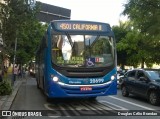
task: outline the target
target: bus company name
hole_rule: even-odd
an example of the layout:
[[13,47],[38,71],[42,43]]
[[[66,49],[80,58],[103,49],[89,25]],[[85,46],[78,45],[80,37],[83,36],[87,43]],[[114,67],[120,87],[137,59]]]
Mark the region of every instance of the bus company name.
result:
[[81,84],[81,81],[69,81],[69,84]]
[[77,24],[65,23],[61,23],[60,26],[61,29],[66,30],[80,30],[93,31],[102,31],[102,25],[92,24]]
[[85,78],[78,81],[79,80],[72,81],[74,80],[71,80],[69,82],[69,84],[83,84],[81,83],[86,84],[97,84],[104,83],[104,79],[102,78],[93,78],[89,79]]

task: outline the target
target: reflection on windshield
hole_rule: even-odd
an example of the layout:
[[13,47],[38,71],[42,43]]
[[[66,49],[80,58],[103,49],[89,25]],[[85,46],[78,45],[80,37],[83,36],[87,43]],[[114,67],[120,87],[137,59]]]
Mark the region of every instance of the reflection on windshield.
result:
[[147,71],[148,74],[152,80],[160,80],[160,72],[156,71]]
[[72,48],[70,43],[66,36],[63,35],[62,38],[63,40],[62,47],[61,51],[62,50],[63,59],[66,61],[69,61],[71,57],[72,53]]
[[66,34],[68,35],[53,35],[52,40],[52,62],[59,66],[78,67],[99,67],[110,66],[114,64],[114,50],[113,39],[108,37],[109,36],[91,35],[70,35]]

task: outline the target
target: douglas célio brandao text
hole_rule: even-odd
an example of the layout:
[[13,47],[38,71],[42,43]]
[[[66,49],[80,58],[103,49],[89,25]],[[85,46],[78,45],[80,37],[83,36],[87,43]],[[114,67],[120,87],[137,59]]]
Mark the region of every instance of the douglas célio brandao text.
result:
[[128,112],[118,112],[118,116],[157,116],[159,115],[155,112],[151,112],[139,111],[131,111],[133,112],[130,111]]

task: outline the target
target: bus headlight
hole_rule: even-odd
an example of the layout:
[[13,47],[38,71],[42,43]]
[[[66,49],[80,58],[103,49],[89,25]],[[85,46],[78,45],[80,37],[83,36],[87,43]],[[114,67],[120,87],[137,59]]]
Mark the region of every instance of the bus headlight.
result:
[[58,77],[53,75],[54,74],[51,74],[51,78],[54,82],[58,82],[59,80],[59,78]]
[[111,76],[111,77],[112,82],[115,78],[115,76]]
[[59,81],[58,77],[54,76],[52,80],[55,82],[58,82]]

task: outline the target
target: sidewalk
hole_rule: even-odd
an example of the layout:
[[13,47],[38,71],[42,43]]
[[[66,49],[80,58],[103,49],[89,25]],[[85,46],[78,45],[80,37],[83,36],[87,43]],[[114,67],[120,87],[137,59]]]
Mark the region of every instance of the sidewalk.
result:
[[12,104],[12,102],[13,102],[16,95],[20,86],[24,80],[25,79],[17,79],[14,84],[12,94],[4,96],[0,96],[0,110],[9,110]]

